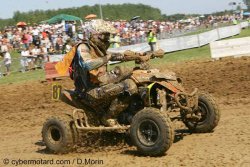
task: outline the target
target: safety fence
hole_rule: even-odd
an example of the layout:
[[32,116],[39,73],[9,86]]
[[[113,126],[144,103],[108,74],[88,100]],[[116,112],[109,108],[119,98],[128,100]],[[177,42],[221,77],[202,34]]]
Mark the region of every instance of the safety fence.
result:
[[[166,52],[171,52],[176,51],[193,48],[200,47],[208,44],[211,42],[221,39],[233,36],[239,34],[243,28],[249,27],[249,23],[247,22],[242,22],[237,25],[230,26],[218,28],[202,33],[188,36],[182,36],[173,38],[158,40],[157,45],[157,47],[162,49]],[[119,52],[121,53],[127,50],[131,50],[137,52],[142,52],[149,51],[150,49],[149,45],[146,43],[141,43],[139,44],[124,46],[117,48],[110,48],[109,51],[112,52]]]
[[246,37],[242,38],[238,38],[226,40],[216,41],[210,43],[211,57],[214,59],[219,59],[219,58],[231,56],[236,57],[246,56],[250,56],[250,37]]
[[[177,27],[173,28],[169,28],[161,30],[155,35],[157,35],[157,39],[161,40],[164,39],[172,38],[186,35],[187,34],[198,32],[202,32],[211,30],[217,28],[222,27],[229,26],[233,23],[230,21],[226,21],[224,22],[220,22],[212,24],[191,25],[185,26],[180,27],[182,28]],[[121,41],[121,46],[133,45],[136,44],[143,43],[147,42],[147,37],[145,32],[144,34],[140,35],[135,35],[125,38],[120,37]]]
[[[165,30],[157,33],[157,39],[166,39],[175,37],[182,36],[186,34],[195,32],[205,29],[201,27],[191,27],[188,29],[174,29],[170,31]],[[143,43],[147,41],[147,36],[145,32],[144,34],[139,36],[135,36],[135,35],[130,37],[124,38],[121,37],[120,39],[121,41],[121,46],[133,45],[136,44]]]

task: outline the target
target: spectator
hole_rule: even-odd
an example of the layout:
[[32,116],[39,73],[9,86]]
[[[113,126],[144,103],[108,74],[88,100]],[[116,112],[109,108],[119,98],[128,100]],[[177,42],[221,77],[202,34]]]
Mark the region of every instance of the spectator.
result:
[[119,33],[117,34],[111,34],[110,42],[111,44],[111,48],[116,48],[120,47],[121,39],[120,38],[120,34]]
[[23,48],[23,50],[21,52],[21,57],[20,61],[21,67],[21,72],[23,72],[23,73],[28,70],[28,58],[30,55],[29,49],[27,48]]
[[56,47],[55,48],[58,54],[60,51],[61,50],[62,50],[63,43],[62,36],[61,35],[57,35],[59,36],[57,37],[55,42],[57,43],[55,43]]
[[66,42],[65,51],[67,53],[70,51],[73,46],[73,44],[71,40],[69,38]]
[[31,44],[28,49],[29,51],[29,55],[27,59],[28,65],[28,70],[34,69],[34,63],[35,57],[33,55],[32,51],[34,48],[33,44],[32,46]]
[[1,39],[1,52],[4,52],[8,50],[8,44],[7,46],[8,40],[5,36]]
[[33,36],[33,42],[32,40],[33,45],[38,46],[36,47],[40,47],[41,41],[40,37],[38,36],[40,35],[37,35]]
[[3,59],[4,63],[4,64],[6,68],[6,75],[9,75],[10,73],[11,60],[11,56],[9,52],[7,51],[9,50],[5,50],[3,51],[4,57],[4,61]]
[[41,67],[42,61],[41,50],[39,46],[34,46],[34,47],[31,51],[31,55],[33,56],[32,60],[34,64],[34,68]]
[[41,48],[41,57],[42,55],[41,59],[42,58],[41,62],[42,60],[41,68],[44,69],[44,64],[47,60],[48,62],[48,50],[46,46],[46,44],[43,44]]
[[22,35],[21,41],[22,40],[21,42],[23,43],[23,48],[29,48],[29,37],[26,31],[24,31]]

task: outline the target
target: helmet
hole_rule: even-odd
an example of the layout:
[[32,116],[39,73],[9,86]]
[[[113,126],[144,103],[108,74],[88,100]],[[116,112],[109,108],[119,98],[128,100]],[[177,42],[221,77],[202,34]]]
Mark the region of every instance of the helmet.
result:
[[88,30],[93,34],[109,33],[112,34],[116,33],[116,30],[113,25],[101,19],[94,19],[96,20],[91,20],[88,27]]

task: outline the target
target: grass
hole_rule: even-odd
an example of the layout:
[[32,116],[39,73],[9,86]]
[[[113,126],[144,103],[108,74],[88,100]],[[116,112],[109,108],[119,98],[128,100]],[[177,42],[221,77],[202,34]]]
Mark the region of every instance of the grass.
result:
[[45,80],[45,74],[44,70],[40,69],[39,70],[29,71],[24,73],[18,72],[14,72],[7,76],[0,78],[0,84],[5,84],[16,83],[20,83],[28,81],[37,80]]
[[156,59],[155,63],[160,64],[168,62],[172,63],[174,62],[178,62],[190,60],[205,59],[210,58],[210,50],[208,45],[202,47],[189,49],[180,51],[173,52],[171,53],[167,53],[164,57],[163,59]]
[[[163,65],[164,64],[169,63],[173,63],[186,61],[195,60],[210,59],[210,50],[209,45],[206,45],[201,47],[179,51],[174,52],[165,54],[164,58],[160,59],[154,59],[149,63],[158,67]],[[16,52],[12,52],[14,53],[11,53],[12,57],[12,59],[14,59],[11,69],[13,71],[17,71],[10,74],[12,75],[0,78],[0,84],[14,83],[23,82],[31,80],[45,80],[45,74],[43,70],[39,70],[31,71],[24,73],[17,72],[20,68],[20,63],[18,59],[16,59],[20,57],[20,54]],[[240,34],[232,37],[226,39],[232,39],[246,37],[250,36],[250,28],[247,28],[242,30]],[[128,66],[132,67],[136,65],[135,64],[134,62],[125,62],[127,63],[122,63],[119,65],[124,66]],[[117,66],[117,64],[116,65],[112,65],[110,66],[111,70],[114,66]]]

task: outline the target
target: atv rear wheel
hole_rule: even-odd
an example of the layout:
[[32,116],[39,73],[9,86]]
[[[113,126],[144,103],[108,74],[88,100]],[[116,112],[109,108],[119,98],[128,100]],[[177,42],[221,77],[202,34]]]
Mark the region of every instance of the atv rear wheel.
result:
[[73,150],[74,149],[74,145],[77,143],[78,137],[77,131],[73,121],[72,117],[68,115],[64,115],[59,117],[58,116],[50,118],[44,123],[42,131],[42,135],[43,141],[44,141],[47,148],[51,151],[55,153],[66,153]]
[[170,118],[164,113],[159,110],[152,108],[147,108],[138,112],[134,117],[132,121],[130,131],[130,135],[132,142],[143,155],[152,156],[157,156],[162,155],[169,149],[173,142],[174,138],[174,131],[173,131]]
[[187,119],[184,118],[183,121],[186,126],[193,132],[200,133],[205,133],[210,132],[217,126],[220,119],[220,111],[212,96],[207,93],[200,93],[198,99],[198,110],[194,112],[197,115],[201,116],[200,120],[198,121],[191,121]]

